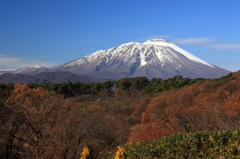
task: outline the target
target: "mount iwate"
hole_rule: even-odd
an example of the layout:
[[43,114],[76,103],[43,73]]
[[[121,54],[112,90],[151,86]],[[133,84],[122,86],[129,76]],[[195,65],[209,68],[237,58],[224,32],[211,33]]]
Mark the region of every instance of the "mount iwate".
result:
[[166,40],[160,39],[153,39],[147,41],[143,43],[133,42],[126,43],[106,50],[99,50],[91,54],[86,56],[51,68],[43,67],[22,68],[17,70],[7,71],[8,73],[34,75],[39,74],[45,72],[49,72],[68,71],[78,75],[90,76],[97,79],[105,78],[110,79],[117,79],[129,77],[145,76],[150,79],[155,77],[165,79],[172,77],[176,75],[182,75],[183,77],[196,78],[218,78],[227,74],[231,72],[206,62],[182,49],[170,42]]

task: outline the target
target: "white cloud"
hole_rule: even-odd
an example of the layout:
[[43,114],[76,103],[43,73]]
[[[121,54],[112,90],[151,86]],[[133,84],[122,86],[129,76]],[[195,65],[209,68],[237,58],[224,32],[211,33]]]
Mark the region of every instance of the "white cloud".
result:
[[15,69],[25,67],[42,66],[48,67],[49,66],[53,66],[57,64],[54,62],[49,62],[40,57],[34,58],[32,59],[28,57],[19,57],[9,56],[2,54],[0,54],[0,70],[5,69]]
[[215,41],[215,40],[214,38],[204,37],[197,37],[195,38],[190,38],[180,39],[176,39],[172,40],[173,43],[186,44],[198,44],[207,43]]
[[214,49],[225,50],[240,50],[240,43],[235,43],[231,44],[222,44],[208,45],[208,48]]
[[134,40],[137,41],[146,41],[152,39],[160,39],[158,38],[163,39],[173,37],[170,35],[154,35],[156,36],[151,36],[144,38]]

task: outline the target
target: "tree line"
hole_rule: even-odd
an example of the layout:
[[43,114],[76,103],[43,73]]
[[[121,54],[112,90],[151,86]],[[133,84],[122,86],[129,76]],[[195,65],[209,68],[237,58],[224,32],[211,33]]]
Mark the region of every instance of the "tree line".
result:
[[[196,82],[202,80],[206,80],[203,78],[195,78],[197,79],[184,78],[180,75],[178,75],[173,77],[166,80],[164,80],[160,78],[154,78],[150,80],[146,77],[123,78],[119,80],[115,81],[96,82],[92,83],[69,82],[65,83],[46,83],[46,82],[39,84],[28,84],[29,88],[37,88],[41,87],[46,89],[49,91],[53,91],[60,94],[64,94],[66,98],[67,97],[71,97],[86,94],[95,94],[101,92],[105,92],[106,94],[111,93],[117,88],[123,90],[130,92],[134,92],[136,91],[143,90],[144,89],[146,93],[156,93],[162,91],[168,90],[174,88],[179,88],[196,83]],[[10,83],[8,84],[0,84],[0,91],[2,95],[6,95],[13,89],[14,85],[14,84]]]
[[[123,78],[119,80],[113,81],[98,82],[88,83],[73,82],[57,83],[50,83],[44,82],[40,84],[28,84],[29,88],[37,88],[41,87],[46,89],[49,91],[53,91],[60,94],[63,94],[69,97],[78,95],[99,93],[100,91],[104,91],[110,93],[116,88],[129,91],[132,92],[144,89],[146,93],[155,93],[175,88],[180,88],[197,82],[203,80],[207,80],[203,78],[189,79],[191,78],[184,78],[180,75],[177,75],[173,77],[165,80],[164,80],[160,78],[154,78],[150,80],[146,77]],[[13,83],[10,83],[6,84],[0,84],[0,94],[1,96],[6,95],[10,93],[10,91],[14,89],[14,85]],[[223,80],[231,76],[233,74],[231,73],[227,75],[217,79],[219,81]]]

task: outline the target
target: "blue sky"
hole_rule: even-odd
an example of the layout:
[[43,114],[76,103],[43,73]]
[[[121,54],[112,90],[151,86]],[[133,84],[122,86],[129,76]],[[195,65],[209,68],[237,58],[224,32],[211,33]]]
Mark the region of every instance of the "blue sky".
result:
[[0,0],[0,70],[13,69],[38,65],[45,66],[53,66],[68,62],[87,55],[99,50],[103,50],[129,42],[143,42],[150,39],[161,38],[168,40],[194,55],[210,63],[231,71],[240,71],[240,13],[239,8],[240,4],[239,0],[167,0],[62,0]]

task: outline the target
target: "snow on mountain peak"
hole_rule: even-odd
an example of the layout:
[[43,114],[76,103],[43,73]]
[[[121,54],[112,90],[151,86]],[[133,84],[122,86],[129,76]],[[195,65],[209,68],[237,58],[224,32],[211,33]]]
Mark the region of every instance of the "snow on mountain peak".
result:
[[[163,53],[160,52],[164,51],[161,49],[169,48],[183,55],[189,59],[193,61],[201,63],[209,66],[214,68],[214,66],[189,53],[170,42],[170,41],[162,39],[152,39],[143,43],[135,42],[131,42],[125,43],[115,47],[107,49],[108,50],[99,50],[91,54],[81,58],[73,61],[64,66],[65,68],[67,67],[71,67],[91,62],[101,58],[104,58],[105,62],[103,63],[106,63],[110,58],[117,57],[125,61],[134,54],[136,50],[138,50],[140,59],[140,66],[146,66],[148,62],[146,61],[148,54],[146,54],[146,52],[145,48],[149,48],[149,47],[153,46],[158,50],[154,50],[159,53],[156,53],[161,62],[163,58],[166,58]],[[124,53],[127,52],[130,51],[130,53],[126,54]],[[106,58],[103,57],[107,56],[106,57]]]

